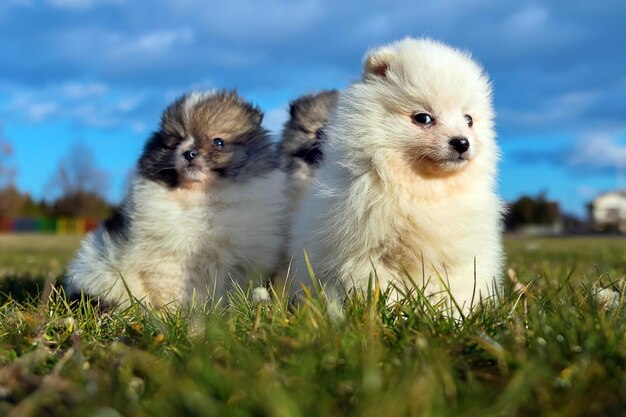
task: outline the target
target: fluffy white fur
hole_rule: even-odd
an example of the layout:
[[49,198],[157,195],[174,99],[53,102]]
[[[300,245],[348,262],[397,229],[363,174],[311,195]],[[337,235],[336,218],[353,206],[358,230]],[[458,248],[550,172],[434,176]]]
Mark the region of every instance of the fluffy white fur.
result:
[[205,297],[210,293],[214,297],[222,297],[230,285],[231,277],[246,287],[250,281],[260,282],[262,273],[265,277],[276,265],[283,240],[279,225],[283,216],[284,200],[281,193],[284,186],[285,174],[275,169],[268,175],[240,184],[230,184],[208,193],[185,190],[171,191],[152,181],[136,176],[131,187],[128,213],[132,223],[129,242],[115,243],[103,227],[88,237],[69,271],[70,287],[75,290],[85,289],[114,304],[123,304],[129,301],[129,292],[136,298],[152,305],[179,304],[189,303],[194,296]]
[[[363,78],[344,91],[326,129],[325,160],[314,183],[304,199],[294,225],[294,238],[290,250],[295,257],[292,271],[296,277],[292,293],[311,283],[302,252],[306,250],[315,274],[332,298],[342,290],[366,290],[373,271],[384,289],[389,283],[400,288],[412,288],[408,275],[435,301],[451,307],[447,289],[466,313],[473,303],[492,294],[493,284],[499,280],[502,260],[501,233],[502,204],[496,193],[496,169],[499,153],[495,138],[490,82],[480,66],[465,53],[431,40],[407,39],[370,51],[365,60]],[[470,147],[462,159],[450,148],[449,139],[460,136],[469,139]],[[428,127],[415,123],[413,116],[420,113],[430,114],[435,122]],[[473,117],[473,126],[469,127],[466,115]],[[393,292],[392,299],[398,299],[401,293]]]

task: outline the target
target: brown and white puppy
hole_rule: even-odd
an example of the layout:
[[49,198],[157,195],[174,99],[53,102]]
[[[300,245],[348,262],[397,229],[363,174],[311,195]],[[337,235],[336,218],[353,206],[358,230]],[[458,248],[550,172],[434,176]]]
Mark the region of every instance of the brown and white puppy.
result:
[[263,116],[260,110],[243,100],[235,92],[219,91],[215,92],[195,92],[181,97],[164,111],[160,127],[148,140],[141,156],[128,193],[118,212],[95,232],[87,237],[69,269],[69,286],[71,291],[88,293],[113,304],[128,303],[131,296],[154,306],[188,304],[195,297],[223,297],[233,278],[246,287],[249,280],[259,281],[264,274],[275,269],[283,244],[282,227],[285,176],[267,131],[261,125]]
[[[468,312],[479,299],[491,295],[494,281],[499,279],[502,265],[501,226],[502,204],[496,193],[496,175],[499,152],[495,139],[491,84],[482,68],[466,53],[431,40],[409,38],[370,51],[365,58],[363,78],[342,92],[325,131],[325,161],[303,200],[294,225],[294,238],[290,252],[296,256],[293,269],[298,282],[292,287],[294,292],[309,284],[310,280],[303,254],[306,249],[316,275],[331,298],[341,298],[341,288],[360,291],[367,289],[370,277],[376,277],[383,288],[392,285],[404,291],[413,289],[413,282],[422,287],[434,304],[441,301],[454,311],[451,295],[464,313]],[[398,300],[402,293],[393,291],[391,299]]]
[[288,177],[287,188],[288,197],[292,210],[296,208],[302,196],[308,188],[316,170],[320,165],[323,159],[323,130],[337,101],[338,95],[337,90],[327,90],[314,94],[303,95],[290,103],[290,117],[284,126],[279,144],[279,148]]

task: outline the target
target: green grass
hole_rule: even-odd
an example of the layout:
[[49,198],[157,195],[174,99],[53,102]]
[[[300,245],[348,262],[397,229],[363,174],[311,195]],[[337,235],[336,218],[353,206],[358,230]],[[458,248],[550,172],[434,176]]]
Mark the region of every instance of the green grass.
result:
[[4,302],[9,295],[18,299],[22,299],[42,289],[44,283],[48,280],[52,280],[62,277],[65,269],[80,244],[80,238],[76,236],[61,236],[42,234],[21,234],[17,235],[5,234],[0,234],[0,303]]
[[[411,299],[393,308],[385,307],[384,294],[347,302],[344,322],[330,321],[323,305],[315,296],[293,311],[280,298],[268,305],[253,306],[247,293],[234,294],[230,309],[202,305],[189,312],[146,311],[136,306],[125,311],[103,313],[84,302],[70,310],[63,296],[53,292],[48,303],[38,303],[38,298],[7,299],[0,309],[0,415],[17,416],[73,415],[78,416],[330,416],[626,416],[626,323],[623,302],[607,311],[593,295],[596,290],[624,278],[626,270],[626,239],[548,239],[507,241],[508,260],[525,292],[515,292],[508,284],[498,304],[489,304],[462,324],[433,312],[425,299]],[[43,250],[35,257],[43,269],[33,277],[43,280],[51,275]],[[61,244],[52,246],[51,256],[61,260]],[[66,250],[71,253],[76,243],[65,242]],[[5,251],[3,260],[16,259]]]
[[60,275],[80,245],[80,238],[76,236],[65,236],[28,234],[20,235],[0,234],[0,279],[15,276],[29,276],[38,277],[49,274]]

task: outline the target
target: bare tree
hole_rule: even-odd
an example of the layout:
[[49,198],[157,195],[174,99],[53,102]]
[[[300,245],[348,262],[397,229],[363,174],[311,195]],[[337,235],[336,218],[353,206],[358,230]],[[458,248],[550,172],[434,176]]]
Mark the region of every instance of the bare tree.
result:
[[21,215],[24,207],[29,201],[29,197],[25,194],[20,193],[14,185],[10,185],[1,189],[0,190],[0,217],[15,217]]
[[15,179],[16,174],[16,170],[10,165],[9,161],[13,154],[14,150],[9,140],[4,137],[3,132],[2,126],[0,123],[0,189],[4,189],[13,186]]
[[110,211],[110,207],[106,201],[105,196],[109,186],[109,177],[106,171],[98,168],[95,158],[89,147],[84,143],[79,141],[71,145],[67,153],[59,162],[58,166],[49,183],[48,192],[59,197],[51,205],[51,214],[58,216],[106,217]]
[[106,171],[98,168],[95,158],[90,148],[83,141],[77,141],[71,145],[66,154],[59,162],[58,166],[50,181],[48,190],[53,193],[58,192],[62,195],[69,195],[84,192],[104,197],[109,187],[109,177]]
[[0,123],[0,216],[17,216],[27,200],[27,197],[19,192],[15,186],[15,180],[16,172],[15,168],[11,166],[10,159],[15,152],[9,140],[5,138],[3,134],[2,126]]

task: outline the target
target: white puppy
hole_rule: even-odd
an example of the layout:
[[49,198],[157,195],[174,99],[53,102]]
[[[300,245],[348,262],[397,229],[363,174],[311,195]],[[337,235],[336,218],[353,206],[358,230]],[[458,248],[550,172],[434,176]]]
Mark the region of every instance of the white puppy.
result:
[[220,91],[207,93],[194,93],[181,97],[163,113],[161,125],[148,141],[141,157],[128,194],[119,211],[98,230],[86,238],[68,273],[70,291],[87,293],[101,298],[111,304],[127,304],[131,296],[154,306],[187,304],[195,297],[223,297],[233,277],[246,287],[250,279],[259,282],[261,274],[274,271],[283,247],[282,225],[286,203],[284,195],[285,173],[280,169],[279,158],[266,130],[261,125],[262,113],[232,92]]
[[[291,253],[296,257],[292,269],[296,277],[292,293],[311,283],[302,251],[307,251],[314,272],[332,298],[337,297],[341,288],[349,290],[366,290],[371,276],[375,275],[383,288],[392,285],[404,291],[412,288],[414,281],[432,300],[454,308],[448,296],[452,295],[463,311],[467,312],[481,298],[492,294],[494,280],[499,280],[502,262],[501,229],[502,204],[496,193],[496,171],[499,152],[495,140],[491,86],[481,67],[468,54],[431,40],[409,38],[372,50],[365,58],[363,79],[341,93],[337,107],[326,128],[325,160],[296,217]],[[394,291],[391,298],[396,301],[401,294]]]

